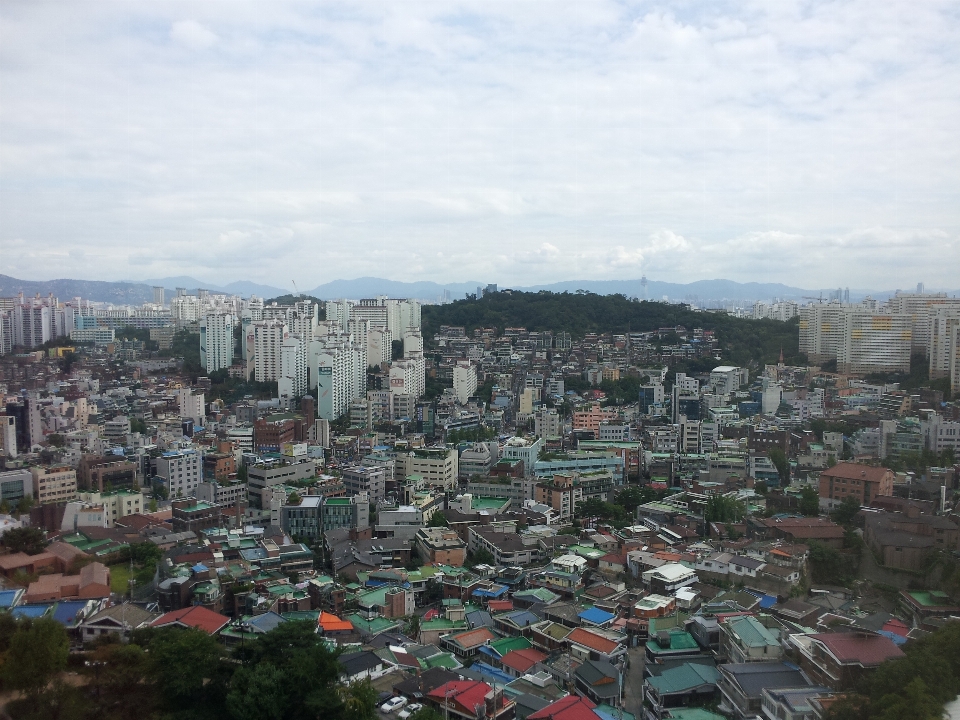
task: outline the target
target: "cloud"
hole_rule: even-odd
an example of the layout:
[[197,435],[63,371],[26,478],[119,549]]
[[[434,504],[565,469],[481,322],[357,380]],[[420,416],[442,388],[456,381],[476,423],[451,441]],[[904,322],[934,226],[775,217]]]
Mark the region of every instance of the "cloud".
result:
[[375,2],[305,4],[192,2],[187,20],[181,4],[143,3],[84,5],[2,4],[0,139],[0,272],[14,268],[23,278],[83,275],[101,280],[129,276],[128,265],[143,265],[143,276],[188,274],[199,265],[214,283],[245,279],[286,286],[293,266],[302,285],[365,275],[446,281],[473,279],[519,285],[570,279],[648,278],[680,282],[711,278],[776,281],[805,286],[904,287],[920,281],[954,290],[960,258],[960,90],[960,19],[948,3],[704,4],[649,2],[436,3],[409,1],[400,6]]
[[170,38],[176,43],[192,50],[204,50],[214,45],[218,39],[217,35],[195,20],[183,20],[172,23],[170,31]]

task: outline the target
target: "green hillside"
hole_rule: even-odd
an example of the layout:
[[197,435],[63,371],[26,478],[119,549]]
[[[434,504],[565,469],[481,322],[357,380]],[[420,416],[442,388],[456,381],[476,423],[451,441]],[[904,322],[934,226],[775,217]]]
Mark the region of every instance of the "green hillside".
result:
[[798,349],[798,321],[750,320],[736,318],[721,312],[697,312],[685,305],[633,300],[621,295],[598,295],[590,293],[553,293],[549,292],[527,293],[510,291],[487,294],[480,300],[463,300],[444,305],[425,305],[421,311],[425,339],[429,341],[442,325],[465,326],[468,333],[479,327],[524,327],[530,330],[567,331],[576,339],[588,333],[606,333],[642,332],[681,325],[689,330],[697,327],[715,331],[724,360],[741,365],[757,365],[776,362],[782,349],[787,363],[806,363]]

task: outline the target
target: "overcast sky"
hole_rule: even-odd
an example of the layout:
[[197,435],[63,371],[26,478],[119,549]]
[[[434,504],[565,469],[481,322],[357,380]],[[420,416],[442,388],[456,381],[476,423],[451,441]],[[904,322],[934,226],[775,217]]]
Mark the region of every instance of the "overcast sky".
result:
[[617,3],[598,1],[364,2],[43,2],[0,2],[0,272],[22,278],[146,279],[186,273],[217,284],[242,279],[304,289],[330,280],[370,275],[400,280],[484,281],[518,285],[569,279],[621,279],[777,281],[807,287],[945,287],[960,286],[960,6],[955,2],[733,2]]

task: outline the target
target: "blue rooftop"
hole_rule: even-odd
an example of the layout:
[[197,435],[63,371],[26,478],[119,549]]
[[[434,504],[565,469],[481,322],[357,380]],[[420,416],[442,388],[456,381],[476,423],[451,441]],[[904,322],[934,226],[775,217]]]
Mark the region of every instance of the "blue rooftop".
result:
[[48,610],[53,606],[49,603],[40,604],[22,605],[15,608],[10,612],[14,618],[21,618],[23,617],[36,619],[45,615]]
[[488,664],[481,661],[476,661],[470,667],[470,669],[480,674],[484,680],[490,679],[500,685],[506,684],[516,679],[510,675]]
[[0,593],[0,608],[10,608],[14,605],[22,591],[20,590],[2,590]]
[[198,563],[192,567],[193,572],[199,573],[208,571],[208,568],[202,563]]
[[596,625],[602,625],[614,619],[615,615],[595,607],[592,607],[578,614],[578,617],[587,622]]
[[503,617],[519,627],[525,627],[540,622],[540,618],[534,614],[526,610],[521,610],[510,613]]
[[77,615],[87,607],[88,601],[60,601],[55,604],[52,618],[66,626],[71,627],[77,624],[78,620]]

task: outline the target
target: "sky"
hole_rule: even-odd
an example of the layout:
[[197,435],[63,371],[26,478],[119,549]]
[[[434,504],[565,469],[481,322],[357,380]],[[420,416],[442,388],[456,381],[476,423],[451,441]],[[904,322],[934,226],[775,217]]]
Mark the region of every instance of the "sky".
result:
[[0,273],[32,281],[60,277],[112,280],[191,275],[222,285],[240,279],[302,289],[340,278],[375,276],[397,280],[478,281],[525,285],[565,280],[647,278],[675,282],[719,278],[813,286],[957,288],[960,265],[960,9],[956,2],[632,2],[517,0],[402,2],[47,2],[7,0],[0,4]]

